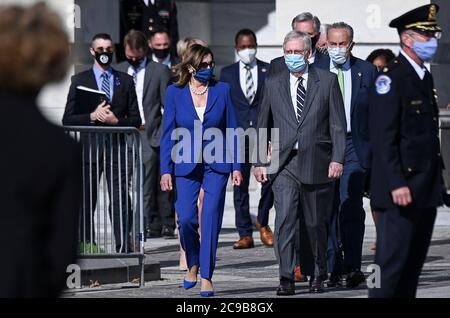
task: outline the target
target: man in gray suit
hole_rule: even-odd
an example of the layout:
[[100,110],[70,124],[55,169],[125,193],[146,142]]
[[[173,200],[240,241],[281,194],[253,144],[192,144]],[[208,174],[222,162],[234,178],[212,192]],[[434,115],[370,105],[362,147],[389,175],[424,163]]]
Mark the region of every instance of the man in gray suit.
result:
[[175,225],[173,203],[168,193],[160,191],[159,180],[159,151],[161,131],[162,112],[166,88],[170,81],[171,74],[169,69],[164,65],[153,62],[147,58],[148,49],[147,38],[143,32],[132,30],[124,38],[126,62],[118,64],[117,69],[131,75],[134,79],[140,114],[142,121],[142,126],[140,127],[143,150],[144,176],[143,194],[144,204],[144,216],[147,238],[164,236],[173,238]]
[[298,221],[298,211],[302,212],[308,233],[308,237],[314,259],[313,266],[302,266],[302,271],[311,277],[310,284],[310,292],[318,293],[323,291],[323,282],[327,276],[327,227],[331,213],[333,197],[333,181],[342,175],[346,138],[346,123],[344,106],[336,75],[309,65],[307,61],[311,51],[311,37],[305,33],[291,31],[286,35],[283,45],[286,70],[267,77],[257,125],[258,134],[264,137],[263,130],[269,128],[271,118],[273,127],[279,131],[279,140],[271,140],[272,148],[272,158],[279,158],[278,167],[270,172],[264,164],[267,158],[260,157],[256,165],[255,176],[259,182],[267,182],[269,171],[274,193],[276,214],[275,227],[275,252],[279,264],[280,284],[277,290],[277,295],[291,295],[295,294],[294,275],[295,258],[294,256],[295,226]]

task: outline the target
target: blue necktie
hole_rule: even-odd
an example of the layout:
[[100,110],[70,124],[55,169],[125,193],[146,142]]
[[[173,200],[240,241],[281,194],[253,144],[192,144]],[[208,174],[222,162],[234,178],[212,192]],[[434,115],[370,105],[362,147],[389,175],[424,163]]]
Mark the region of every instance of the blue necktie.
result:
[[110,82],[109,78],[109,74],[106,72],[104,72],[101,76],[102,80],[103,78],[102,85],[102,91],[106,93],[106,96],[109,103],[111,100]]

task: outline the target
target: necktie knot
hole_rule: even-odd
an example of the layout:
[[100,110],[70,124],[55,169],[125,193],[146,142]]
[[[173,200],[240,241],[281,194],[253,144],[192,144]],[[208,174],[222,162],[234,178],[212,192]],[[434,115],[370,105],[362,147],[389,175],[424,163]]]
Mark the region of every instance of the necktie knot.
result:
[[248,64],[245,64],[244,67],[247,71],[250,71],[252,67]]

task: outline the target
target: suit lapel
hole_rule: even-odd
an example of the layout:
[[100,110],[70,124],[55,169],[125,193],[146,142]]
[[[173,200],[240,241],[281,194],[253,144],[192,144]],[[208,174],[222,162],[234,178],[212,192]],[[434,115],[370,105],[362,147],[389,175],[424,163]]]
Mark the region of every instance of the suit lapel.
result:
[[259,100],[259,96],[261,93],[263,83],[268,70],[267,69],[258,59],[257,62],[258,78],[257,85],[257,89],[255,97],[253,102]]
[[287,68],[286,68],[280,76],[280,85],[278,86],[280,93],[280,95],[284,101],[284,103],[280,103],[286,106],[287,107],[286,111],[289,113],[292,121],[293,122],[297,123],[297,120],[295,112],[293,103],[292,102],[290,88],[290,74]]
[[240,79],[240,64],[238,61],[235,65],[233,70],[234,76],[237,80],[237,91],[239,92],[240,98],[247,102],[248,103],[247,99],[244,92],[242,91]]
[[351,114],[354,111],[359,91],[360,86],[361,84],[362,74],[360,70],[356,64],[355,65],[356,59],[353,57],[351,57],[350,64],[351,70],[352,86],[351,107]]
[[120,75],[120,73],[113,69],[112,71],[113,75],[113,95],[112,104],[111,106],[116,104],[116,101],[121,92],[122,88],[122,79]]
[[205,115],[212,109],[215,104],[215,102],[217,98],[218,97],[217,92],[216,84],[213,84],[213,85],[209,87],[208,92],[207,103],[205,111]]
[[309,110],[317,94],[318,89],[319,85],[319,78],[316,72],[315,68],[310,66],[308,72],[308,78],[306,96],[305,100],[305,104],[300,121],[299,126],[301,126],[306,117]]
[[[195,109],[195,107],[191,94],[189,87],[189,85],[187,85],[183,88],[182,93],[184,96],[184,100],[189,102],[188,103],[190,104],[188,108],[189,111],[190,109],[191,115],[194,119],[195,120],[200,120],[197,113]],[[183,101],[183,98],[182,99]]]
[[91,69],[86,79],[87,79],[86,83],[86,87],[91,88],[97,90],[101,90],[101,87],[98,87],[98,86],[93,69]]
[[149,59],[147,59],[147,65],[145,69],[144,81],[143,94],[143,100],[145,100],[147,93],[148,91],[149,93],[149,87],[153,77],[152,78],[152,74],[154,69],[154,64],[149,61]]

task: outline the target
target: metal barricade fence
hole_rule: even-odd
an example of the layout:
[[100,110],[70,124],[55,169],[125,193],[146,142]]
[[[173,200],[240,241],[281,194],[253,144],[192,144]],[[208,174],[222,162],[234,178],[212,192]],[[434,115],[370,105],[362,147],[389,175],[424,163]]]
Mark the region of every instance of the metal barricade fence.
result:
[[138,130],[133,128],[64,126],[65,132],[80,143],[82,147],[83,165],[82,171],[83,177],[83,201],[80,210],[79,237],[79,258],[137,258],[140,268],[140,286],[144,286],[144,240],[143,209],[143,169],[141,136]]

